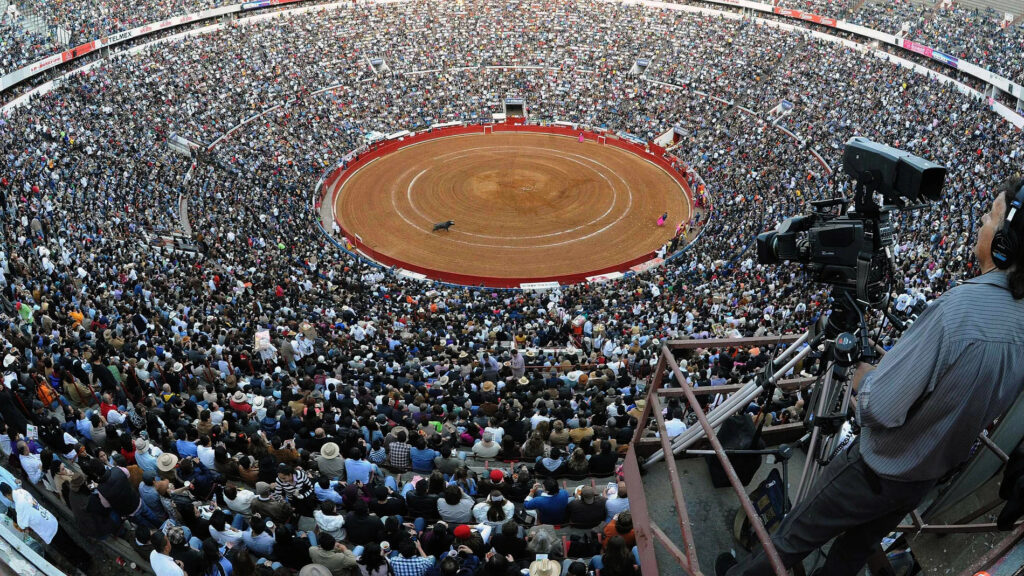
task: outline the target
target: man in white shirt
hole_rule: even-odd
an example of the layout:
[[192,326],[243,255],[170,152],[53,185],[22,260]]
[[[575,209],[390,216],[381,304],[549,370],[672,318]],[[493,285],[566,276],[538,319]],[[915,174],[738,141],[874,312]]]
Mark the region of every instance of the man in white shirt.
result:
[[215,450],[212,446],[209,437],[202,437],[197,448],[197,455],[203,467],[209,470],[214,470],[215,464]]
[[6,498],[14,502],[17,526],[23,530],[32,530],[45,544],[51,544],[58,530],[58,522],[54,515],[38,504],[29,492],[23,489],[13,490],[9,484],[0,482],[0,493]]
[[475,444],[472,449],[473,454],[478,458],[491,459],[497,456],[500,450],[500,446],[494,441],[494,435],[490,432],[484,432],[482,439]]
[[251,516],[251,503],[256,497],[255,493],[246,489],[239,489],[233,486],[228,486],[224,488],[223,493],[227,507],[232,511],[241,515],[247,519]]
[[159,531],[155,531],[151,537],[151,542],[154,548],[151,552],[149,558],[151,567],[156,576],[185,576],[184,565],[170,556],[171,544],[163,532]]
[[31,483],[36,484],[40,482],[43,473],[41,460],[39,455],[31,453],[27,444],[20,441],[18,446],[20,463]]
[[537,429],[538,424],[542,421],[550,421],[550,417],[547,416],[548,409],[542,406],[535,414],[531,416],[530,420],[531,424],[531,430]]
[[667,435],[671,438],[681,434],[687,429],[685,422],[681,419],[681,415],[679,411],[674,411],[669,419],[665,421],[666,431]]
[[108,424],[116,426],[120,426],[122,424],[126,421],[126,417],[124,413],[119,408],[114,410],[110,410],[107,414],[106,419]]

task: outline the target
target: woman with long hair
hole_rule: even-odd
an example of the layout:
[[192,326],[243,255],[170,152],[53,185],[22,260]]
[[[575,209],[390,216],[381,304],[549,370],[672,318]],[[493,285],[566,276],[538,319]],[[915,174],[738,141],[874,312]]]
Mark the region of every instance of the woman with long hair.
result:
[[434,470],[428,478],[428,487],[427,494],[433,494],[442,495],[447,485],[447,483],[444,478],[443,474],[436,470]]
[[232,563],[232,576],[256,576],[257,568],[255,560],[245,547],[240,547],[235,551]]
[[231,576],[233,572],[232,564],[221,553],[218,544],[211,537],[203,541],[201,552],[202,554],[202,572],[200,576]]
[[504,497],[501,491],[497,490],[492,490],[485,501],[477,503],[473,508],[473,515],[477,524],[486,524],[497,530],[509,520],[513,519],[515,507],[513,503]]
[[630,548],[623,537],[618,534],[609,539],[603,554],[592,562],[592,567],[601,571],[602,576],[636,576],[640,573]]
[[501,441],[501,448],[499,454],[499,458],[503,461],[517,461],[523,458],[520,446],[511,435],[505,434]]
[[277,528],[275,535],[275,543],[273,547],[273,556],[279,560],[283,565],[297,571],[307,564],[311,563],[309,552],[310,544],[308,540],[304,537],[297,536],[289,526],[285,525]]
[[362,554],[357,563],[359,570],[361,576],[391,576],[393,573],[389,562],[382,552],[378,543],[374,542],[370,542],[365,546]]
[[535,430],[530,436],[522,448],[522,455],[523,459],[530,462],[534,462],[540,458],[547,456],[549,452],[549,448],[544,441],[543,436]]
[[469,469],[467,466],[463,465],[458,468],[452,476],[450,483],[460,488],[462,491],[471,496],[477,496],[477,483],[473,473]]
[[565,464],[565,468],[567,473],[574,476],[582,476],[588,474],[589,470],[589,462],[582,448],[575,448],[567,462]]

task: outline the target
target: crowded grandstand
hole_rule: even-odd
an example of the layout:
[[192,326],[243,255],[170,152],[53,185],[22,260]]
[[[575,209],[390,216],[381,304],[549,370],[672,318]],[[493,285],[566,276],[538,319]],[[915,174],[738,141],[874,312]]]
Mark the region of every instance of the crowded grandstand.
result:
[[[334,575],[609,576],[681,572],[644,566],[629,500],[644,487],[626,482],[622,462],[634,439],[660,437],[642,416],[666,341],[798,335],[834,306],[831,292],[799,266],[759,264],[754,237],[821,200],[854,194],[843,168],[844,146],[855,135],[882,142],[949,168],[941,200],[894,214],[895,301],[930,303],[984,270],[974,252],[975,234],[1001,187],[1024,167],[1024,5],[1014,13],[944,2],[801,0],[776,4],[883,32],[956,58],[1006,81],[1001,87],[930,57],[776,12],[761,13],[729,2],[425,1],[270,4],[232,13],[225,2],[0,2],[0,235],[0,337],[3,383],[0,393],[0,502],[27,546],[66,573],[154,573],[160,576]],[[439,124],[491,125],[509,96],[529,101],[528,124],[560,123],[645,143],[673,133],[669,155],[693,185],[703,218],[666,249],[663,265],[607,281],[569,284],[543,290],[505,290],[410,278],[359,254],[322,210],[321,179],[351,154],[375,143],[368,135],[426,131]],[[692,387],[739,386],[761,371],[777,345],[697,348],[681,367]],[[780,389],[762,411],[771,424],[801,421],[807,391]],[[664,402],[664,429],[672,437],[700,424],[683,397]],[[139,27],[218,8],[213,17],[137,34]],[[41,67],[34,64],[87,42],[96,45]],[[704,411],[724,403],[725,393],[700,395]],[[787,377],[809,376],[813,362],[791,368]],[[889,350],[898,336],[888,331],[877,343]]]

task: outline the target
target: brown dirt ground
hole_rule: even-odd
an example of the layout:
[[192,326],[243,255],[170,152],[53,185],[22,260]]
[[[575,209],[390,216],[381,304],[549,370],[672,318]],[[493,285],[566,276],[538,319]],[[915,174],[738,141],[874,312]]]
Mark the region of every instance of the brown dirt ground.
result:
[[[455,273],[506,278],[532,278],[587,272],[625,262],[658,249],[672,238],[676,224],[690,216],[690,201],[679,184],[661,168],[634,154],[615,147],[555,135],[501,132],[492,134],[453,136],[408,146],[365,165],[348,178],[335,196],[336,217],[346,231],[356,234],[371,248],[398,260],[431,269]],[[433,222],[456,221],[450,232],[431,232]],[[667,226],[656,227],[656,219],[666,210],[670,216]]]

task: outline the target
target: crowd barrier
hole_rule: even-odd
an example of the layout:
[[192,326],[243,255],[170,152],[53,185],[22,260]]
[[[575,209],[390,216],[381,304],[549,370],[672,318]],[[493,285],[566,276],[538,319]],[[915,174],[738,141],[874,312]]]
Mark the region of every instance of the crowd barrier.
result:
[[[539,125],[525,124],[520,117],[505,122],[491,124],[450,126],[430,129],[399,138],[377,142],[366,152],[349,163],[347,169],[338,166],[322,180],[326,201],[335,202],[336,193],[345,180],[359,168],[376,159],[403,148],[430,140],[466,134],[484,134],[490,132],[525,132],[556,135],[575,138],[582,134],[585,140],[615,147],[631,152],[659,166],[681,186],[692,208],[693,204],[692,192],[686,180],[664,156],[664,148],[651,144],[643,146],[611,134],[559,124]],[[408,263],[367,246],[358,235],[346,229],[335,215],[335,222],[351,247],[350,251],[355,251],[380,264],[397,269],[400,274],[413,278],[437,280],[455,285],[497,288],[546,289],[566,284],[609,281],[646,270],[663,262],[652,251],[627,261],[585,272],[538,277],[513,278],[460,274],[432,269]]]

